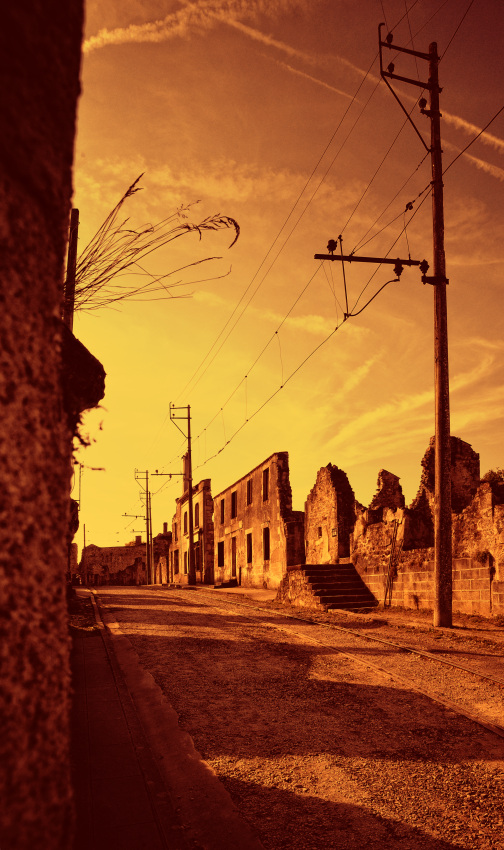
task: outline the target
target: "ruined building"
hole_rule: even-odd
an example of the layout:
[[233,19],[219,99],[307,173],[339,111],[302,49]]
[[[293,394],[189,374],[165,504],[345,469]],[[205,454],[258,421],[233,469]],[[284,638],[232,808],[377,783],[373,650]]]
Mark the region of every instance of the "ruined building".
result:
[[[213,584],[214,549],[213,502],[211,494],[211,479],[205,479],[193,486],[192,498],[193,506],[193,539],[196,579],[197,583]],[[169,559],[169,571],[168,582],[179,584],[187,584],[189,576],[189,499],[188,478],[184,474],[184,488],[182,496],[176,500],[176,511],[172,523],[172,538]]]
[[115,585],[143,585],[149,583],[157,584],[168,583],[168,572],[167,568],[171,539],[171,533],[167,531],[167,523],[164,523],[164,531],[153,538],[153,575],[149,582],[147,571],[147,561],[146,544],[142,540],[141,536],[137,536],[135,540],[123,546],[101,547],[94,544],[89,545],[84,548],[79,566],[79,573],[83,584],[90,586]]
[[237,585],[274,588],[278,587],[288,565],[304,563],[304,512],[292,511],[292,494],[289,477],[288,452],[280,452],[274,454],[214,498],[215,583],[236,581]]
[[[331,464],[320,470],[306,504],[306,562],[311,565],[340,565],[341,586],[351,582],[355,592],[356,585],[352,571],[378,602],[384,602],[388,586],[387,604],[432,609],[434,601],[434,531],[433,516],[434,494],[434,442],[432,438],[422,461],[422,474],[418,492],[410,507],[406,507],[399,478],[386,470],[379,471],[376,493],[367,509],[356,501],[345,473]],[[451,437],[451,464],[453,532],[453,611],[487,615],[504,612],[504,495],[502,488],[480,481],[479,456],[467,442]],[[318,606],[320,599],[320,570],[310,575],[307,567],[302,573],[289,571],[281,588],[281,597],[297,604]],[[336,598],[337,571],[331,576],[332,598]]]

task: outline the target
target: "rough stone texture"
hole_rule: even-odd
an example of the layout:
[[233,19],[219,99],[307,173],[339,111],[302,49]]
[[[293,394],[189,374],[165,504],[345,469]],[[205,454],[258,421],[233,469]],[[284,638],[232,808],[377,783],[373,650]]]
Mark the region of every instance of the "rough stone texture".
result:
[[279,585],[276,598],[276,601],[283,603],[314,610],[323,611],[325,608],[314,594],[311,587],[310,583],[303,570],[303,565],[288,567]]
[[[213,503],[211,492],[211,479],[205,479],[193,486],[193,535],[196,575],[196,581],[200,583],[213,584],[214,548]],[[176,500],[176,511],[172,523],[172,538],[169,557],[169,574],[168,579],[170,583],[183,584],[188,584],[189,523],[187,517],[187,529],[184,531],[184,516],[188,511],[189,490],[185,489],[183,495]],[[196,524],[196,515],[199,511],[199,525]],[[183,484],[187,484],[188,480],[185,476]]]
[[[459,438],[451,436],[451,470],[452,492],[452,511],[459,514],[470,502],[478,487],[480,479],[480,463],[479,456],[470,445]],[[432,512],[434,504],[435,474],[435,458],[434,437],[432,437],[421,463],[422,473],[419,490],[415,499],[411,506],[413,510],[424,492]]]
[[396,509],[405,507],[405,501],[401,486],[399,477],[381,468],[378,475],[377,486],[377,491],[369,507],[369,511],[377,511],[384,508]]
[[[434,603],[434,574],[433,562],[434,442],[432,439],[422,461],[422,475],[418,493],[410,508],[406,508],[398,477],[381,469],[378,478],[378,491],[367,509],[355,501],[353,508],[354,521],[351,537],[351,560],[368,587],[379,601],[383,601],[389,568],[393,574],[392,605],[419,608],[432,608]],[[453,611],[486,615],[504,613],[504,510],[502,486],[480,482],[479,456],[469,444],[453,436],[451,440],[453,508]],[[309,496],[306,506],[306,534],[307,562],[315,564],[341,563],[345,554],[339,545],[339,491],[343,491],[345,481],[348,489],[344,503],[350,518],[350,486],[345,474],[330,465],[318,472],[316,483]],[[334,469],[339,476],[335,484]],[[337,528],[337,538],[331,530]],[[303,586],[298,592],[303,598]],[[395,554],[400,558],[395,565]]]
[[[234,579],[243,586],[278,588],[288,566],[304,563],[304,512],[292,511],[292,494],[289,477],[288,452],[280,452],[273,455],[214,498],[215,581],[220,582]],[[269,528],[270,542],[270,558],[265,560],[263,549],[264,528]],[[269,470],[268,498],[263,500],[263,472]],[[252,536],[252,562],[247,563],[247,534]],[[218,566],[219,543],[224,545],[224,566]],[[236,516],[231,517],[232,493],[236,493]],[[247,504],[247,486],[252,488],[252,504]],[[221,522],[221,503],[224,499],[224,522]],[[233,544],[236,548],[236,559],[233,565]]]
[[[136,540],[124,546],[106,547],[100,547],[94,544],[87,545],[83,550],[79,568],[81,579],[84,584],[92,586],[111,585],[139,585],[146,584],[148,580],[146,566],[146,545],[139,536]],[[167,573],[166,566],[171,540],[171,533],[160,533],[153,538],[153,584],[167,583]]]
[[307,499],[305,507],[306,562],[316,564],[337,563],[339,558],[348,556],[350,549],[350,538],[355,522],[355,497],[345,472],[331,464],[318,471],[316,482]]
[[0,847],[12,850],[41,847],[45,850],[60,850],[71,846],[73,814],[69,764],[69,645],[65,593],[71,464],[71,435],[63,414],[61,375],[59,310],[72,186],[71,180],[76,104],[78,95],[82,14],[81,0],[36,2],[26,0],[22,4],[8,3],[3,10],[0,44],[0,100],[2,123],[0,138],[0,339],[0,403],[1,407],[0,456],[2,483],[0,490],[0,721]]

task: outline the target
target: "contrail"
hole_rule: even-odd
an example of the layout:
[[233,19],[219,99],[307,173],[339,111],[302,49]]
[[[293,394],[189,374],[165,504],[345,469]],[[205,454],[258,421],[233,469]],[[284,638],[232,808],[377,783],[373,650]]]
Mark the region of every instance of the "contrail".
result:
[[[282,52],[291,58],[296,58],[308,64],[318,66],[327,64],[327,60],[299,50],[241,22],[237,17],[261,10],[271,9],[271,5],[259,2],[255,4],[238,0],[204,0],[204,2],[192,3],[160,20],[143,24],[109,30],[104,29],[84,42],[83,48],[84,54],[108,46],[128,43],[161,42],[188,36],[193,31],[206,31],[214,27],[217,22],[226,24],[251,39]],[[482,129],[464,119],[443,110],[443,118],[447,123],[469,135],[476,136]],[[349,94],[332,86],[324,81],[283,63],[279,63],[292,73],[308,78],[315,83],[348,98],[352,98]],[[478,140],[499,152],[504,152],[504,141],[496,136],[485,131]],[[335,55],[330,58],[335,60],[360,77],[366,76],[366,72],[345,58]],[[473,157],[468,157],[479,167],[501,180],[502,170]],[[412,102],[417,99],[403,92],[402,97]],[[376,82],[379,78],[368,73],[369,80]]]

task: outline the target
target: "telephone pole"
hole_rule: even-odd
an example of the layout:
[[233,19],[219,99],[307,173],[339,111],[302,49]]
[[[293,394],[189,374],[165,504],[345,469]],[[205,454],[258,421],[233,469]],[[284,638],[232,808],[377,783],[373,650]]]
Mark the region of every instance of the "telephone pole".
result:
[[[189,534],[188,549],[188,584],[192,585],[196,583],[196,577],[194,553],[194,542],[193,537],[194,533],[193,518],[193,495],[192,472],[191,433],[191,420],[190,405],[182,407],[176,407],[171,402],[169,407],[170,415],[170,419],[187,440],[188,447],[187,452],[188,501],[188,530]],[[182,419],[187,420],[187,435],[177,424],[175,419]],[[186,414],[176,415],[174,411],[186,411]]]
[[[447,319],[446,274],[444,240],[444,211],[442,159],[438,71],[439,59],[436,41],[430,44],[428,54],[391,44],[394,38],[390,32],[383,42],[380,29],[385,25],[379,24],[380,73],[382,77],[408,118],[421,142],[431,155],[433,240],[433,276],[427,276],[428,264],[425,260],[418,261],[371,257],[345,256],[336,254],[337,240],[330,239],[327,247],[330,254],[316,254],[314,259],[349,262],[395,263],[394,272],[399,279],[404,265],[418,265],[422,273],[422,283],[432,285],[434,289],[435,424],[435,476],[434,517],[435,595],[433,625],[437,626],[452,627],[452,525],[451,502],[451,453]],[[431,119],[431,144],[429,149],[412,119],[387,81],[392,79],[416,86],[429,92],[430,102],[427,110],[427,102],[423,97],[419,100],[420,112]],[[395,66],[391,62],[384,71],[382,59],[382,49],[389,49],[427,61],[429,66],[429,77],[427,83],[395,74]],[[344,315],[345,320],[351,316],[348,310]]]
[[143,476],[145,484],[144,490],[145,494],[145,514],[144,518],[146,523],[146,558],[147,584],[153,583],[153,562],[152,539],[151,497],[149,489],[149,474],[148,470],[141,472],[135,468],[135,480],[139,483],[143,484],[141,480]]
[[[382,77],[389,87],[387,79],[395,79],[421,87],[429,92],[429,109],[424,98],[419,101],[421,113],[429,117],[431,124],[431,144],[430,148],[432,183],[433,254],[433,276],[425,281],[434,286],[434,344],[435,366],[435,485],[434,508],[435,590],[434,626],[452,627],[452,525],[451,502],[451,454],[448,352],[446,276],[444,237],[444,207],[442,157],[439,96],[440,92],[438,72],[439,60],[436,41],[430,44],[428,54],[392,45],[393,37],[389,32],[384,42],[381,38],[381,24],[379,29],[380,67]],[[394,65],[390,64],[385,72],[382,63],[382,48],[412,55],[428,62],[429,72],[428,82],[424,83],[394,74]]]

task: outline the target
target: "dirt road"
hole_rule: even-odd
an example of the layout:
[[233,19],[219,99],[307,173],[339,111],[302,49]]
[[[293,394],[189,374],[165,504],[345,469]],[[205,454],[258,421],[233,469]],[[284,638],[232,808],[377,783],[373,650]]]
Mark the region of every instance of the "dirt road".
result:
[[[244,817],[256,827],[266,850],[358,850],[369,849],[431,850],[504,848],[504,740],[425,696],[340,653],[357,654],[382,668],[399,669],[423,691],[430,681],[450,699],[472,705],[475,713],[486,710],[496,724],[503,717],[502,692],[494,685],[468,681],[465,673],[441,671],[431,662],[361,641],[345,633],[333,637],[324,622],[304,625],[277,614],[241,609],[197,591],[126,588],[101,588],[98,599],[108,625],[129,638],[144,668],[148,670],[178,713],[180,725],[193,737],[197,749],[218,775]],[[435,644],[440,654],[454,652],[462,659],[474,657],[482,670],[487,656],[493,674],[498,676],[502,645],[485,638],[480,648],[475,640],[459,641],[454,651],[448,637]],[[432,649],[423,633],[394,627],[395,640]]]

